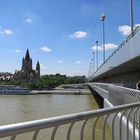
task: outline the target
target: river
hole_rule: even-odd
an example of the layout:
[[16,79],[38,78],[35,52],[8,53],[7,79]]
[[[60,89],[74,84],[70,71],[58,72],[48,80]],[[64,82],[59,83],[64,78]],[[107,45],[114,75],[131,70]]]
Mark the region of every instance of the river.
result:
[[[0,95],[0,125],[4,125],[8,124],[21,122],[39,119],[47,118],[55,116],[63,115],[73,113],[84,111],[95,110],[93,109],[98,109],[98,107],[92,95],[57,95],[49,94],[43,95],[39,94],[41,95]],[[24,139],[26,140],[28,138],[25,136],[23,136],[19,139]],[[43,140],[43,135],[45,134],[42,134],[39,139],[39,140]],[[59,140],[62,140],[62,136],[64,134],[61,134],[61,136],[57,136],[60,137]],[[78,134],[77,133],[76,131],[74,135]],[[65,128],[62,128],[62,130],[65,130]]]
[[41,95],[0,95],[0,124],[2,125],[20,122],[33,120],[45,118],[73,113],[90,110],[97,109],[98,107],[92,95],[55,95],[49,94],[43,95],[39,94]]

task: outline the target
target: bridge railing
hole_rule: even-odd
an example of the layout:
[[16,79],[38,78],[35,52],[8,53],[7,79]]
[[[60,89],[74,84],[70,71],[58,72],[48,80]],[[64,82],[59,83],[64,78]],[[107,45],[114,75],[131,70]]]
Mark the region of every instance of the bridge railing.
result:
[[[95,82],[87,84],[90,85],[95,91],[99,93],[101,97],[107,98],[114,106],[120,105],[133,103],[135,102],[139,102],[140,100],[140,90],[133,89],[124,87],[120,84],[116,84],[102,83],[95,83],[97,82],[93,83]],[[102,92],[102,90],[104,90],[107,92]],[[106,96],[103,95],[105,94]]]
[[132,33],[128,36],[127,37],[118,47],[114,50],[110,56],[108,56],[108,57],[98,68],[89,78],[88,76],[89,80],[89,81],[93,79],[94,74],[106,63],[113,55],[114,57],[114,53],[115,54],[121,49],[119,48],[125,47],[125,45],[131,38],[135,36],[138,31],[140,30],[140,26],[137,26]]
[[110,85],[108,89],[108,94],[109,92],[108,96],[108,100],[114,105],[118,105],[127,104],[131,103],[138,102],[140,101],[140,91],[138,90],[133,89],[120,86]]
[[[84,140],[86,136],[88,140],[92,139],[93,140],[124,140],[136,140],[140,138],[140,103],[132,103],[134,104],[130,104],[119,106],[118,106],[111,108],[100,109],[98,110],[78,113],[62,116],[45,119],[26,122],[8,125],[4,126],[0,126],[0,138],[10,137],[11,140],[16,140],[17,136],[22,134],[25,135],[29,132],[33,132],[32,139],[33,140],[35,140],[40,139],[39,132],[40,134],[41,130],[46,130],[50,128],[54,128],[50,134],[50,139],[53,140],[57,140],[58,136],[59,129],[61,129],[61,126],[69,125],[63,131],[63,136],[62,134],[61,140],[65,139],[69,140],[72,139],[76,140],[77,139]],[[78,134],[79,138],[74,137],[73,139],[72,136],[73,131],[78,131],[79,133]],[[74,128],[77,122],[81,122],[81,125],[78,125],[78,127]],[[91,137],[89,138],[89,133],[87,136],[86,133],[88,131],[92,132],[91,133]],[[44,140],[49,139],[48,137],[45,137]],[[65,137],[64,132],[66,132],[66,136]],[[109,130],[108,124],[109,124],[110,128]],[[25,137],[24,135],[24,139],[26,139]],[[42,137],[41,140],[43,140],[43,138]],[[108,121],[109,123],[107,124]],[[88,130],[86,131],[87,128]]]

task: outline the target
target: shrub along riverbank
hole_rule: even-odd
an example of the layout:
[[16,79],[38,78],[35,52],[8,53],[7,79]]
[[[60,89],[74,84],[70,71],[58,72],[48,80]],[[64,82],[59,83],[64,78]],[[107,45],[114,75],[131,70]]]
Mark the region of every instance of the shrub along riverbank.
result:
[[31,89],[47,89],[49,90],[54,88],[60,85],[65,84],[72,84],[85,83],[87,79],[86,78],[85,76],[69,76],[58,74],[54,74],[56,75],[45,75],[41,76],[38,80],[29,81],[23,80],[13,80],[5,82],[1,82],[1,84],[17,85],[21,85],[27,87],[29,87]]

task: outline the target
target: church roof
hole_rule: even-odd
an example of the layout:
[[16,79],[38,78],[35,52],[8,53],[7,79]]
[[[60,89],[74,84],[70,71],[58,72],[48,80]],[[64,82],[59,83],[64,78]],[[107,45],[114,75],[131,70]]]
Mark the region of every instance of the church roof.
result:
[[39,60],[38,62],[37,60],[37,65],[40,66]]
[[30,57],[29,50],[27,49],[25,57],[25,60],[28,61],[30,60]]
[[39,60],[36,65],[36,70],[40,69],[40,65]]

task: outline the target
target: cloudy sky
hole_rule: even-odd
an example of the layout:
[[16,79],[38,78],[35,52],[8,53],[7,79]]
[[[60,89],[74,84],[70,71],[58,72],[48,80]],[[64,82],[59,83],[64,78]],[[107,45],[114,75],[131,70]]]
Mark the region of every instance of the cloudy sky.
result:
[[[91,58],[92,58],[92,52],[95,51],[95,43],[97,39],[99,42],[99,64],[103,63],[102,62],[102,52],[102,24],[100,20],[100,16],[103,12],[106,15],[105,26],[106,57],[108,57],[112,52],[124,39],[130,33],[129,18],[129,0],[62,0],[4,0],[0,0],[0,49],[1,47],[0,56],[0,72],[5,72],[5,71],[14,73],[15,70],[21,68],[21,64],[22,58],[25,54],[28,47],[33,60],[33,68],[39,59],[41,66],[41,73],[43,74],[58,73],[70,75],[87,75]],[[140,21],[140,1],[138,0],[134,0],[134,22],[135,26],[139,25]]]

